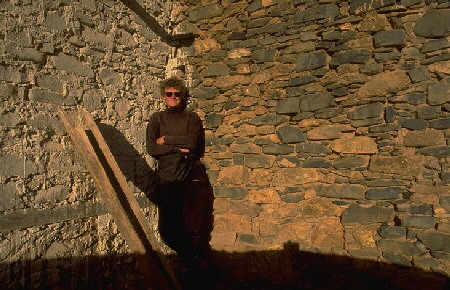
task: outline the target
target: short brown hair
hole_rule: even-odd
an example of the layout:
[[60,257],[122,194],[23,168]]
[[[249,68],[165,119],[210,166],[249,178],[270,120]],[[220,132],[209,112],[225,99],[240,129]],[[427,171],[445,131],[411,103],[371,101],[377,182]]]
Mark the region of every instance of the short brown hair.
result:
[[188,90],[183,81],[176,77],[171,77],[167,79],[160,82],[160,89],[161,95],[164,95],[166,87],[167,88],[174,88],[180,91],[181,92],[184,99],[187,98],[187,94]]

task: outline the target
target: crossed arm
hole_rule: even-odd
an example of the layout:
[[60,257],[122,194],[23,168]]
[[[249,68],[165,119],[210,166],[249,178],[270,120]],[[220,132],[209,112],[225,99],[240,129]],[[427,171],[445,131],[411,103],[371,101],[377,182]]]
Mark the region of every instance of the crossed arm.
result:
[[[165,136],[162,136],[157,139],[156,140],[156,144],[159,145],[164,145],[165,143]],[[190,149],[188,148],[178,148],[181,152],[185,153],[189,153],[190,151]]]
[[150,118],[150,121],[147,127],[146,136],[146,147],[149,154],[154,157],[165,155],[171,152],[182,152],[186,153],[196,151],[202,155],[205,148],[199,148],[204,145],[204,135],[202,123],[199,117],[191,118],[191,119],[188,125],[188,135],[183,136],[175,135],[161,135],[160,128],[160,124],[157,118]]

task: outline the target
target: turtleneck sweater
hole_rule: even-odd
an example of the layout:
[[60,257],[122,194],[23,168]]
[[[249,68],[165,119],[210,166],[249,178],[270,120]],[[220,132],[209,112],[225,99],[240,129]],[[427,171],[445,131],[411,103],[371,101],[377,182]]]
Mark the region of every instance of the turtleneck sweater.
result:
[[[200,159],[204,155],[205,145],[205,138],[203,125],[201,120],[197,114],[191,111],[186,110],[184,106],[180,107],[168,108],[165,111],[157,112],[151,115],[146,131],[146,148],[148,153],[155,158],[174,152],[181,152],[179,148],[184,148],[188,149],[195,155],[196,159]],[[161,145],[157,144],[156,141],[161,136],[165,136],[165,143]]]

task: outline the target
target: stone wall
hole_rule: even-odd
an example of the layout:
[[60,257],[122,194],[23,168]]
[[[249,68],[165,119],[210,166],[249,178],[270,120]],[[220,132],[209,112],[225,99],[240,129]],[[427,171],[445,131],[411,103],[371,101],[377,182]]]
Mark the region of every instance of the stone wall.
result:
[[360,260],[399,265],[450,275],[450,37],[450,6],[448,1],[412,0],[295,1],[273,0],[231,1],[188,1],[183,28],[199,35],[192,47],[186,50],[193,73],[194,87],[192,92],[207,128],[207,152],[205,159],[215,191],[215,224],[212,243],[214,248],[223,251],[239,251],[281,250],[287,242],[298,244],[301,251],[345,256]]
[[[169,32],[173,21],[170,15],[173,5],[170,1],[138,1],[147,14],[143,18],[119,1],[60,0],[62,1],[0,1],[1,40],[0,45],[0,129],[1,133],[0,176],[0,284],[3,289],[44,287],[64,281],[66,289],[98,284],[101,276],[106,276],[104,284],[121,285],[116,279],[121,275],[120,264],[135,268],[124,241],[104,206],[94,184],[79,155],[75,150],[57,114],[59,110],[81,106],[87,109],[98,122],[123,172],[139,197],[147,189],[152,162],[145,154],[145,133],[146,121],[151,113],[160,108],[160,104],[153,96],[157,82],[166,76],[169,61],[174,64],[172,48],[146,23],[153,19]],[[155,210],[144,197],[139,198],[151,222],[156,218]],[[137,277],[137,271],[130,271],[122,279]]]

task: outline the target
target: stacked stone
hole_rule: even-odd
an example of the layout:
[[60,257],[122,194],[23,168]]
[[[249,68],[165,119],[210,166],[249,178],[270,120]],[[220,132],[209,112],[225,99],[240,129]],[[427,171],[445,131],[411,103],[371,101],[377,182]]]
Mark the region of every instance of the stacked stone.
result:
[[[70,288],[77,288],[89,278],[86,271],[90,262],[76,257],[99,256],[103,254],[127,253],[127,246],[102,204],[95,186],[80,157],[74,148],[57,114],[59,110],[82,106],[92,113],[95,119],[103,124],[101,128],[131,186],[138,192],[149,178],[147,168],[150,161],[145,162],[145,128],[148,117],[160,105],[151,98],[157,83],[166,74],[166,63],[172,48],[161,40],[141,18],[119,1],[90,1],[86,0],[26,1],[1,1],[0,5],[2,29],[0,47],[0,132],[1,140],[0,169],[0,282],[3,289],[38,287],[45,287],[65,277],[60,262],[53,263],[55,259],[66,259],[64,267],[73,264],[73,275]],[[170,22],[171,1],[140,1],[139,5],[161,24]],[[89,279],[101,279],[94,274]],[[104,265],[99,265],[99,276]]]
[[262,0],[252,2],[235,0],[205,5],[204,1],[189,1],[190,6],[185,12],[187,20],[181,25],[200,36],[187,51],[196,82],[192,92],[207,128],[207,153],[204,159],[215,190],[215,224],[212,243],[215,249],[240,251],[244,250],[281,249],[288,240],[299,244],[301,250],[348,255],[352,257],[415,267],[450,275],[450,69],[450,6],[448,1],[413,0],[403,1],[308,1]]

